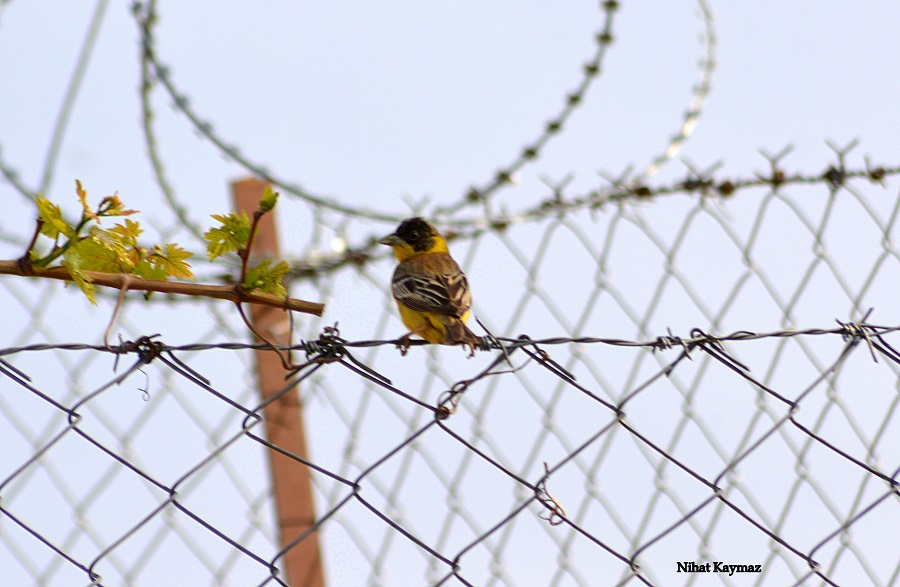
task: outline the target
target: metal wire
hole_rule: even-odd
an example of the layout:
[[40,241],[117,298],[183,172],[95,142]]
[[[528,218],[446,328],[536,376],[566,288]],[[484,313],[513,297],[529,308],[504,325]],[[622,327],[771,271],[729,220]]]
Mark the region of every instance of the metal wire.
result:
[[[548,180],[542,190],[498,201],[576,117],[600,79],[618,24],[618,1],[599,2],[591,52],[574,84],[542,126],[504,163],[452,199],[414,208],[437,221],[473,284],[477,316],[487,331],[470,361],[461,350],[414,343],[405,358],[395,351],[399,326],[386,285],[392,260],[374,238],[404,214],[358,206],[308,190],[239,149],[189,99],[157,48],[157,1],[131,4],[139,41],[141,127],[155,180],[174,219],[158,232],[201,235],[186,198],[167,175],[162,125],[157,126],[152,92],[159,90],[215,152],[294,196],[296,222],[310,229],[291,270],[292,289],[328,303],[341,326],[301,316],[294,329],[306,339],[288,348],[300,364],[280,393],[263,402],[256,394],[251,345],[229,306],[129,298],[116,322],[123,338],[110,346],[89,343],[98,314],[85,313],[55,285],[13,278],[0,281],[4,325],[0,364],[0,583],[12,585],[285,585],[285,555],[315,535],[322,541],[328,584],[526,585],[577,586],[643,584],[898,585],[896,526],[900,521],[900,359],[896,302],[900,257],[896,245],[900,164],[857,157],[857,144],[829,145],[832,154],[811,170],[792,165],[790,148],[763,156],[763,171],[724,176],[717,161],[704,168],[685,163],[682,177],[650,181],[679,151],[700,119],[716,65],[717,36],[710,6],[699,0],[701,47],[697,81],[678,126],[644,168],[609,175],[591,191]],[[98,1],[46,147],[46,163],[32,184],[22,178],[9,151],[0,152],[0,175],[28,201],[59,172],[59,154],[109,3]],[[275,452],[313,473],[317,512],[308,529],[283,543],[277,534],[267,458]],[[260,427],[266,405],[289,392],[298,383],[312,450],[303,458],[268,440]],[[7,224],[0,240],[22,254],[23,236]],[[113,302],[100,295],[102,312]]]
[[[357,503],[369,511],[384,528],[419,549],[429,564],[432,584],[482,584],[478,558],[471,553],[480,548],[502,553],[504,542],[494,537],[517,522],[545,520],[547,530],[565,538],[559,546],[565,551],[580,543],[596,549],[601,566],[580,560],[580,573],[587,578],[604,568],[620,573],[620,584],[633,580],[650,585],[659,571],[644,562],[647,552],[687,527],[700,538],[716,527],[708,512],[730,510],[793,564],[792,578],[800,584],[810,578],[837,585],[836,566],[826,567],[816,560],[816,553],[841,538],[840,552],[864,562],[863,554],[849,550],[848,536],[871,531],[863,522],[874,512],[896,512],[899,489],[896,453],[885,466],[871,460],[880,443],[869,439],[860,451],[812,420],[799,417],[814,396],[830,389],[861,346],[883,368],[900,366],[900,356],[889,340],[900,328],[849,322],[836,327],[716,336],[696,330],[683,337],[667,334],[645,342],[586,337],[533,340],[526,337],[497,340],[480,351],[495,356],[484,369],[449,386],[432,405],[391,384],[391,376],[353,357],[351,349],[398,345],[399,341],[346,341],[331,327],[317,340],[292,346],[309,358],[285,387],[311,379],[325,364],[365,380],[416,413],[419,423],[411,426],[379,456],[353,474],[300,458],[267,441],[255,432],[265,404],[236,402],[179,358],[187,353],[248,350],[260,345],[230,343],[167,345],[151,336],[110,347],[66,344],[30,345],[0,350],[0,376],[62,418],[35,441],[30,454],[17,453],[16,465],[0,478],[0,513],[93,585],[109,584],[100,570],[110,566],[128,568],[113,553],[170,515],[181,514],[255,570],[260,585],[280,583],[278,562],[285,552],[270,543],[267,548],[248,547],[245,538],[195,508],[192,493],[207,470],[235,444],[253,444],[281,452],[336,488],[313,528],[325,531]],[[554,462],[544,462],[537,474],[508,461],[483,434],[472,437],[454,423],[469,406],[470,395],[491,379],[511,382],[535,371],[549,373],[568,394],[580,395],[597,406],[592,433]],[[170,480],[119,441],[91,429],[92,406],[103,406],[122,385],[146,390],[145,371],[150,365],[157,367],[150,379],[173,377],[188,389],[171,392],[205,395],[242,415],[220,439]],[[389,464],[407,454],[421,454],[423,438],[439,435],[515,487],[506,506],[493,511],[488,526],[473,518],[461,545],[453,546],[415,529],[416,523],[380,501],[384,490],[395,499],[403,494],[378,486],[382,475],[396,475]],[[59,519],[50,531],[33,510],[19,505],[34,486],[32,478],[67,443],[75,444],[77,453],[98,450],[101,461],[139,481],[155,494],[154,504],[118,533],[98,533],[94,548],[77,554],[57,544]],[[770,421],[755,431],[752,442],[723,457],[715,467],[653,439],[652,421],[631,407],[644,397],[672,387],[668,382],[717,365],[753,397]],[[597,473],[582,460],[619,434],[626,434],[653,461],[658,476],[665,468],[680,471],[695,483],[695,499],[680,506],[678,518],[666,526],[633,531],[625,548],[610,537],[610,528],[587,515],[591,505],[601,505],[603,489],[595,489],[567,504],[557,493],[556,477],[565,474],[595,478]],[[791,525],[774,524],[756,504],[740,498],[760,489],[735,474],[778,439],[793,434],[804,446],[797,463],[815,446],[844,463],[859,485],[862,497],[850,511],[834,505],[834,518],[818,534],[795,541]],[[803,388],[773,388],[752,375],[754,367],[736,359],[725,345],[737,349],[763,341],[825,337],[842,341],[831,363]],[[134,358],[131,365],[76,400],[60,401],[38,387],[15,362],[27,354],[50,355],[53,351],[102,353]],[[625,348],[629,353],[666,355],[662,365],[616,401],[561,366],[576,350],[584,360],[602,346]],[[812,485],[814,472],[803,468],[793,474],[795,484]],[[98,490],[102,507],[113,507],[104,485]],[[60,475],[68,483],[78,483],[78,469]],[[760,561],[759,582],[775,571]],[[825,488],[833,482],[823,470],[815,482]],[[528,357],[510,370],[509,363],[522,352]],[[447,480],[446,490],[453,493],[460,482]],[[288,550],[307,538],[307,533],[295,537]],[[506,573],[493,575],[496,580],[511,584]],[[820,409],[825,412],[838,401],[833,399]],[[456,508],[450,517],[466,517]],[[5,531],[3,541],[8,546],[11,538]],[[432,508],[442,501],[431,496]],[[881,426],[890,423],[892,409]],[[659,485],[661,497],[670,493]]]

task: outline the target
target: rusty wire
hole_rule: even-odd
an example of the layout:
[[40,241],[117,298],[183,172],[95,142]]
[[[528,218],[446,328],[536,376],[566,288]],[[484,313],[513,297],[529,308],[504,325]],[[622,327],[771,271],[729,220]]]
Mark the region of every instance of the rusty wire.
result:
[[[127,338],[109,346],[77,342],[92,340],[52,286],[6,280],[2,283],[6,333],[0,358],[0,583],[54,585],[191,584],[284,585],[284,555],[318,532],[324,543],[327,576],[354,567],[353,583],[373,585],[659,585],[700,583],[707,575],[677,573],[677,562],[758,564],[762,570],[738,577],[717,573],[721,584],[896,584],[900,571],[892,538],[900,518],[899,365],[893,304],[895,289],[898,162],[853,158],[857,144],[831,145],[830,159],[808,170],[791,164],[790,148],[763,154],[763,170],[724,175],[718,162],[649,181],[678,151],[700,118],[716,64],[717,37],[709,5],[698,1],[702,45],[697,80],[677,129],[645,167],[606,174],[593,190],[547,181],[541,192],[517,193],[510,209],[496,203],[513,189],[516,173],[534,164],[599,84],[620,17],[616,0],[598,2],[590,56],[544,126],[523,127],[529,140],[454,197],[421,210],[445,229],[467,272],[490,254],[489,274],[512,275],[500,312],[479,315],[499,336],[485,336],[475,359],[464,363],[452,350],[415,344],[401,360],[386,285],[389,268],[374,240],[403,213],[355,206],[308,189],[242,150],[188,96],[192,83],[173,74],[157,38],[156,0],[131,4],[140,48],[140,94],[144,141],[157,184],[176,220],[161,231],[203,233],[167,174],[153,92],[158,90],[216,153],[269,180],[307,208],[312,236],[292,263],[293,284],[330,303],[343,297],[339,280],[352,272],[352,287],[381,300],[366,310],[377,317],[346,340],[335,327],[298,319],[302,342],[289,347],[301,364],[277,395],[262,402],[252,381],[251,345],[227,311],[214,305],[191,307],[192,343],[173,342],[159,315],[130,307],[120,321]],[[273,501],[264,462],[275,451],[313,472],[318,513],[308,530],[281,544],[273,527]],[[99,1],[36,180],[24,179],[9,148],[0,153],[0,174],[27,202],[59,172],[58,150],[108,1]],[[259,427],[265,405],[288,393],[296,382],[309,419],[311,456],[302,458],[267,440]],[[563,263],[586,268],[582,299],[568,300],[575,287],[541,278]],[[716,282],[687,264],[714,247],[734,254],[717,268]],[[478,313],[487,305],[484,282],[473,279]],[[644,273],[626,273],[616,259],[640,260]],[[3,226],[0,241],[23,248],[22,238]],[[151,312],[173,311],[178,304],[165,298]],[[786,256],[802,260],[788,271],[776,272]],[[828,296],[828,309],[803,311]],[[706,248],[684,249],[700,235]]]
[[[840,321],[838,327],[756,333],[740,332],[717,336],[697,330],[682,338],[670,333],[645,342],[587,337],[532,340],[527,337],[499,339],[481,351],[495,356],[487,366],[427,401],[392,384],[390,375],[352,355],[352,349],[397,346],[397,340],[345,341],[334,327],[326,328],[319,340],[301,342],[291,348],[310,359],[286,382],[285,390],[320,374],[321,368],[342,369],[427,415],[378,457],[352,474],[288,453],[265,439],[256,429],[266,402],[240,402],[213,387],[208,379],[182,359],[189,354],[220,351],[240,352],[260,345],[230,343],[169,345],[152,336],[110,346],[75,344],[46,344],[0,349],[0,375],[7,384],[40,400],[62,416],[28,452],[14,454],[15,467],[0,471],[0,513],[7,524],[15,524],[91,585],[106,585],[101,568],[124,565],[114,554],[160,520],[179,512],[255,569],[259,585],[282,584],[278,560],[315,530],[322,531],[341,524],[340,519],[356,502],[389,530],[418,549],[433,565],[432,584],[481,585],[473,551],[492,543],[499,532],[531,518],[564,530],[567,541],[585,541],[621,575],[620,583],[658,584],[644,554],[684,528],[694,528],[700,539],[703,520],[713,508],[725,506],[777,548],[778,556],[791,559],[797,584],[812,578],[832,585],[838,580],[814,555],[838,538],[848,556],[854,556],[846,537],[853,531],[866,532],[863,522],[875,512],[895,512],[900,494],[896,455],[883,465],[871,460],[877,444],[870,444],[864,454],[800,415],[810,396],[830,388],[856,349],[865,347],[880,365],[900,365],[900,356],[888,340],[900,327]],[[337,498],[327,499],[310,531],[295,537],[287,548],[248,546],[241,537],[204,516],[191,501],[191,485],[235,444],[251,442],[287,455],[300,466],[312,468],[317,481],[337,487]],[[240,414],[204,456],[168,481],[138,456],[93,431],[89,423],[92,404],[100,404],[151,364],[185,383],[191,389],[224,403]],[[442,547],[412,528],[413,524],[379,500],[378,481],[382,469],[405,454],[419,454],[425,438],[439,433],[524,491],[475,530],[461,548]],[[481,390],[489,377],[513,388],[520,373],[537,369],[550,374],[570,393],[585,396],[599,408],[594,432],[557,461],[544,461],[539,475],[529,478],[530,464],[523,469],[509,465],[490,444],[454,426],[457,411],[476,399],[467,396]],[[67,441],[96,449],[115,468],[121,468],[157,492],[156,504],[117,535],[98,536],[95,548],[77,554],[58,544],[30,508],[18,506],[31,477]],[[654,439],[648,421],[629,407],[644,395],[658,393],[672,377],[685,377],[711,360],[752,396],[774,399],[774,416],[750,444],[737,451],[711,472],[692,455],[678,455]],[[625,548],[616,545],[609,527],[584,516],[584,505],[602,497],[603,490],[558,492],[559,474],[580,475],[577,461],[613,437],[619,429],[667,465],[681,471],[703,489],[693,505],[687,504],[677,520]],[[832,522],[816,536],[797,541],[791,527],[778,527],[739,496],[759,489],[734,477],[745,463],[791,430],[847,464],[863,486],[873,482],[881,488]],[[828,337],[843,342],[831,363],[802,389],[774,388],[754,375],[753,365],[737,360],[730,349],[774,339]],[[57,351],[100,354],[133,359],[131,364],[76,400],[62,401],[34,385],[28,373],[15,364],[27,356]],[[576,348],[621,347],[633,352],[675,355],[616,401],[562,367],[560,361]],[[807,482],[814,472],[804,466],[796,471],[796,482]],[[829,485],[828,470],[817,470],[818,484]],[[522,352],[528,358],[511,370],[509,365]],[[443,509],[442,500],[433,499],[432,508]],[[78,475],[77,469],[63,474],[63,478]]]

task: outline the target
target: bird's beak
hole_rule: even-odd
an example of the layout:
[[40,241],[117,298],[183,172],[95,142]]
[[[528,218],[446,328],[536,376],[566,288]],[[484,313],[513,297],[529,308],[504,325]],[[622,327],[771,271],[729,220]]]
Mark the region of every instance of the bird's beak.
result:
[[381,244],[389,246],[396,246],[402,244],[402,240],[394,234],[389,234],[391,235],[386,236],[378,241],[380,245]]

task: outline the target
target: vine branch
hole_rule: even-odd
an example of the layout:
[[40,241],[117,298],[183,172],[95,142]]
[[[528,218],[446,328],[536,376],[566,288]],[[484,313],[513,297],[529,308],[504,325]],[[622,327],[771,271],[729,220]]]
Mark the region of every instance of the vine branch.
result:
[[[239,303],[251,303],[321,316],[324,309],[324,304],[260,292],[242,292],[240,287],[228,285],[212,285],[148,279],[124,274],[105,273],[92,271],[82,272],[91,279],[93,285],[112,288],[120,290],[124,288],[131,290],[221,299]],[[0,260],[0,274],[70,281],[75,281],[66,267],[59,266],[48,268],[34,268],[30,270],[23,268],[18,260]]]

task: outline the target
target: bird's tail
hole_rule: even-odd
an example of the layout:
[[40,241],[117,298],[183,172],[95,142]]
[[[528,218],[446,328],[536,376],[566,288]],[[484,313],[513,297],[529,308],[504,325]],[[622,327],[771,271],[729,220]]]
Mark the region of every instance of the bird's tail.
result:
[[445,328],[445,340],[444,344],[450,345],[461,344],[476,345],[480,342],[480,338],[475,335],[466,325],[462,320],[455,317],[447,321]]

